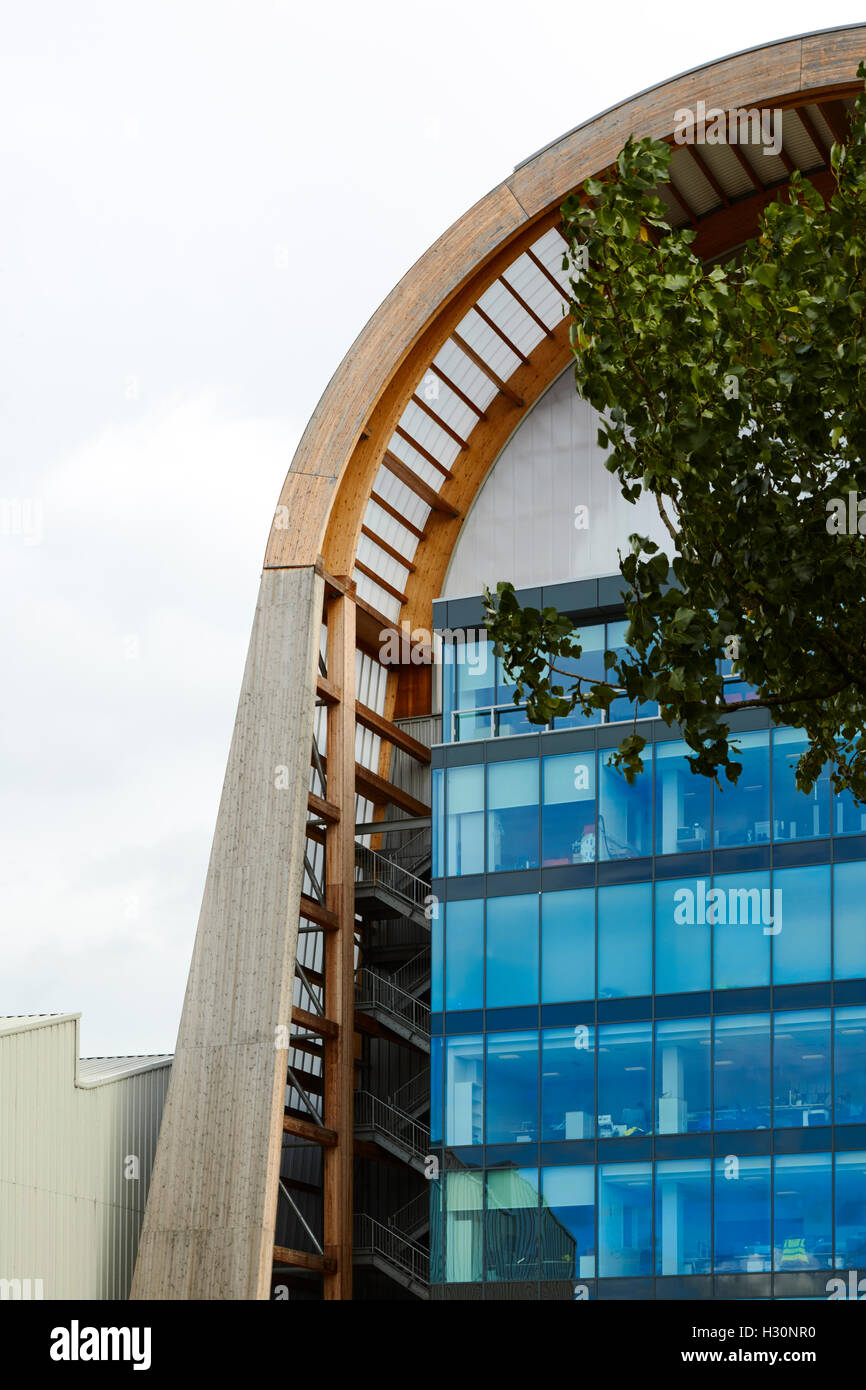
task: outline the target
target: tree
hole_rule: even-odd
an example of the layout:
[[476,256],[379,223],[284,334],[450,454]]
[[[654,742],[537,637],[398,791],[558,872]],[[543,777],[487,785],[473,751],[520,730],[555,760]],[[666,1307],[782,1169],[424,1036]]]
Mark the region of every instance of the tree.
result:
[[[589,180],[562,208],[571,291],[570,330],[577,388],[604,419],[598,437],[626,499],[652,493],[671,540],[668,554],[637,533],[619,563],[625,586],[628,655],[606,654],[609,683],[564,674],[561,658],[582,656],[569,619],[551,608],[521,610],[507,581],[485,595],[488,631],[535,723],[572,711],[606,709],[618,692],[632,701],[657,701],[663,721],[681,726],[693,772],[735,782],[740,771],[717,663],[727,657],[754,692],[739,708],[766,708],[773,722],[804,729],[809,744],[797,764],[797,786],[809,791],[824,764],[832,764],[834,785],[866,801],[866,331],[866,94],[859,95],[847,143],[830,153],[837,187],[827,203],[799,171],[792,174],[787,195],[764,209],[756,238],[724,265],[707,266],[690,250],[695,231],[671,228],[655,187],[669,179],[670,146],[630,137],[609,177]],[[635,723],[611,759],[631,782],[639,772],[644,740]]]

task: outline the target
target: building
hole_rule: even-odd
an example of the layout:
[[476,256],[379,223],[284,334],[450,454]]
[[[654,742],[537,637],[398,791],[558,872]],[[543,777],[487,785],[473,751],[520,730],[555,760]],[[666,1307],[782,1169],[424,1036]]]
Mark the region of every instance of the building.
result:
[[[798,737],[741,715],[747,775],[723,800],[685,773],[676,734],[640,710],[650,740],[646,775],[631,789],[604,765],[618,728],[572,720],[544,732],[528,726],[479,633],[482,587],[504,578],[570,612],[594,656],[624,641],[616,550],[645,518],[624,506],[595,446],[596,421],[570,380],[559,208],[568,193],[611,165],[629,132],[673,141],[673,182],[661,190],[673,223],[694,225],[696,250],[709,260],[737,249],[797,166],[828,191],[830,145],[845,134],[866,28],[855,26],[778,42],[707,65],[612,108],[529,158],[455,224],[407,274],[361,334],[327,388],[296,453],[273,519],[133,1288],[133,1298],[506,1298],[825,1297],[829,1273],[861,1261],[866,1243],[866,1104],[861,1077],[866,1035],[866,966],[858,901],[866,870],[864,813],[821,783],[811,798],[798,797],[789,772]],[[677,144],[681,112],[717,109],[772,113],[772,145],[756,119],[727,143]],[[707,927],[708,893],[725,892],[726,922]],[[574,528],[576,506],[590,507],[589,531]],[[782,889],[784,930],[771,913]]]
[[128,1297],[171,1064],[170,1056],[79,1058],[79,1013],[0,1017],[0,1092],[4,1118],[0,1128],[0,1299],[124,1299]]

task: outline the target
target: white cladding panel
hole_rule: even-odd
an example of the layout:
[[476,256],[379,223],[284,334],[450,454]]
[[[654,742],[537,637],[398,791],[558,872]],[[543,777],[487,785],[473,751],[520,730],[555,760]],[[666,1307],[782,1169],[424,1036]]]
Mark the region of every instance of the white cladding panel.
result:
[[[170,1069],[170,1058],[96,1059],[78,1071],[78,1015],[0,1019],[0,1282],[0,1299],[19,1298],[124,1300],[128,1297]],[[130,1158],[138,1158],[137,1178]],[[39,1295],[32,1281],[42,1280]]]
[[[464,523],[445,578],[442,597],[473,596],[507,578],[519,588],[616,573],[619,568],[617,549],[627,552],[629,535],[637,530],[670,551],[670,541],[652,499],[645,496],[634,506],[623,499],[617,479],[604,468],[604,452],[597,444],[599,415],[577,392],[571,366],[554,383],[519,426],[493,465]],[[575,529],[576,507],[589,507],[588,529]]]

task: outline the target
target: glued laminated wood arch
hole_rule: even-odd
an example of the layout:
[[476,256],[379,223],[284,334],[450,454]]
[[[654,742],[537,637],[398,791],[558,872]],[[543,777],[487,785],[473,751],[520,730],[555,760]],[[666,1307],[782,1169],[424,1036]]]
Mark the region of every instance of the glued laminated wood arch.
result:
[[[429,666],[391,667],[382,712],[355,699],[355,646],[376,657],[380,626],[402,621],[427,629],[463,520],[509,437],[569,361],[568,327],[548,305],[552,286],[566,299],[539,241],[558,224],[562,201],[585,181],[609,168],[630,134],[672,140],[678,108],[783,108],[785,135],[822,193],[830,192],[829,147],[844,134],[859,61],[866,53],[866,25],[784,40],[704,66],[615,106],[533,155],[456,222],[411,269],[364,328],[326,389],[296,451],[272,522],[131,1295],[135,1299],[268,1299],[274,1262],[321,1274],[325,1299],[349,1299],[352,1291],[352,1164],[355,1151],[352,1120],[356,1029],[373,1024],[353,1012],[355,795],[421,816],[428,808],[387,784],[391,746],[424,762],[424,748],[388,724],[394,716],[429,712]],[[696,161],[687,147],[675,149],[669,193],[673,219],[696,227],[695,248],[708,259],[732,250],[753,234],[760,210],[783,189],[796,161],[784,143],[770,177],[738,149],[727,170],[707,148]],[[314,1138],[324,1150],[324,1248],[315,1253],[274,1245],[283,1134]],[[323,1059],[321,1123],[288,1107],[285,1035],[292,1020],[310,1031],[298,1041]],[[322,933],[324,1006],[319,1016],[292,1007],[300,916]],[[308,795],[316,700],[327,706],[327,787]],[[467,412],[460,426],[426,406],[419,385],[431,371]],[[306,838],[325,844],[325,900],[316,902],[304,891]],[[484,402],[435,359],[449,341],[484,383]],[[422,523],[376,487],[383,461],[428,518]],[[378,771],[355,762],[356,722],[382,737]],[[500,292],[533,328],[517,343],[491,307]],[[402,542],[368,514],[370,504],[401,527],[413,550],[403,557]],[[490,361],[464,322],[470,312],[489,339]],[[327,672],[320,670],[322,620],[328,627]]]

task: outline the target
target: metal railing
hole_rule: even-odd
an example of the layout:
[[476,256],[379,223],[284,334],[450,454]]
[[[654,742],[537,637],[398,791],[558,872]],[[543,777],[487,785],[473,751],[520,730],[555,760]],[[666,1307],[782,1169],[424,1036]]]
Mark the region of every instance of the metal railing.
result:
[[410,993],[416,987],[423,983],[429,986],[431,970],[431,955],[429,949],[424,949],[389,976],[390,982],[400,989]]
[[355,889],[364,886],[380,886],[405,901],[410,907],[423,916],[427,899],[430,894],[430,886],[411,872],[379,853],[356,843],[355,850],[356,868]]
[[354,1219],[354,1253],[377,1255],[390,1265],[395,1267],[406,1276],[421,1285],[429,1285],[429,1254],[425,1249],[390,1229],[366,1214],[358,1213]]
[[417,1230],[429,1222],[430,1210],[430,1193],[426,1189],[414,1197],[388,1217],[388,1226],[394,1229],[408,1239],[407,1232]]
[[368,1009],[381,1011],[405,1026],[409,1025],[414,1033],[421,1035],[429,1044],[430,1032],[430,1010],[428,1006],[394,985],[387,979],[369,968],[362,968],[357,972],[355,1008],[362,1011]]
[[430,1100],[430,1078],[429,1071],[425,1070],[401,1085],[389,1096],[389,1103],[399,1110],[408,1113],[424,1105],[428,1105]]
[[382,1099],[367,1091],[356,1091],[355,1096],[355,1128],[369,1128],[388,1136],[409,1152],[417,1160],[424,1161],[429,1152],[430,1144],[430,1132],[429,1128]]

